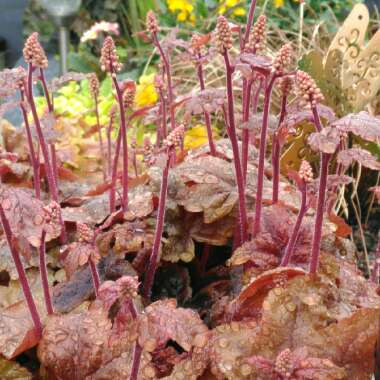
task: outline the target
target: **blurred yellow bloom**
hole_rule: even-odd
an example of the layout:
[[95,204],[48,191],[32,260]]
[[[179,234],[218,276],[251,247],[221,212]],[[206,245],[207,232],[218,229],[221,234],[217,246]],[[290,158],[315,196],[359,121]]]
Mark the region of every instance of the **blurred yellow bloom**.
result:
[[185,21],[195,22],[195,16],[193,13],[194,7],[191,0],[167,0],[167,4],[170,12],[175,13],[177,13],[177,20],[181,22],[187,22]]
[[280,8],[280,7],[284,6],[284,0],[274,0],[274,4],[276,8]]
[[[184,142],[184,146],[186,150],[190,150],[195,149],[207,143],[208,143],[208,138],[207,133],[206,126],[202,125],[197,125],[192,128],[186,131],[185,133]],[[217,138],[218,136],[217,130],[213,127],[213,134],[214,138]]]
[[148,75],[144,75],[139,78],[139,83],[136,88],[136,93],[135,102],[138,107],[142,107],[155,104],[158,99],[158,95],[155,88],[155,73],[153,73]]
[[219,9],[219,14],[223,14],[227,12],[228,10],[229,9],[234,7],[233,12],[232,10],[232,15],[237,16],[244,16],[246,13],[246,8],[242,6],[238,6],[238,5],[243,3],[242,0],[219,0],[220,4]]

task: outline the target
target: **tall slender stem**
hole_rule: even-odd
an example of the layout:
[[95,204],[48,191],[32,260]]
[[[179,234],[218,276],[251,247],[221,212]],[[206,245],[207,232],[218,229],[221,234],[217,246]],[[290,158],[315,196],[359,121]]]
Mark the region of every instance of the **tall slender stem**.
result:
[[162,48],[161,44],[156,33],[153,33],[153,41],[154,45],[158,48],[162,61],[166,75],[167,81],[168,100],[168,104],[170,116],[170,122],[171,130],[175,130],[175,120],[174,99],[172,82],[171,69],[168,56],[166,54]]
[[300,189],[301,193],[301,204],[295,225],[294,226],[289,240],[285,249],[284,255],[281,262],[281,266],[287,266],[291,259],[299,234],[301,225],[302,225],[302,221],[307,211],[307,196],[306,185]]
[[260,232],[260,228],[262,207],[262,202],[264,179],[264,171],[266,147],[267,133],[271,100],[271,96],[273,88],[276,78],[276,76],[272,75],[267,84],[265,91],[264,104],[262,125],[261,132],[259,154],[259,159],[257,179],[257,187],[255,207],[255,212],[253,225],[252,236],[254,237]]
[[[204,111],[204,115],[209,144],[210,152],[212,156],[216,156],[216,149],[213,137],[211,122],[210,113],[206,111]],[[203,72],[203,66],[200,61],[201,57],[200,53],[198,57],[199,58],[199,62],[197,66],[197,72],[201,91],[205,91],[205,84]]]
[[54,313],[52,301],[50,291],[49,289],[48,276],[46,261],[46,232],[43,228],[41,238],[41,243],[39,249],[39,260],[40,274],[44,295],[46,309],[48,314],[50,315]]
[[233,152],[236,178],[239,200],[239,227],[241,244],[247,240],[247,216],[245,198],[245,189],[243,173],[240,158],[240,154],[236,132],[234,110],[234,103],[233,90],[232,75],[234,70],[230,63],[228,52],[226,49],[223,55],[225,61],[227,85],[228,114],[228,132],[230,139]]
[[20,106],[22,113],[24,121],[26,131],[29,150],[29,154],[30,160],[32,166],[33,174],[33,181],[36,199],[41,199],[40,169],[39,159],[36,154],[33,143],[33,139],[31,133],[30,126],[27,114],[24,103],[25,99],[25,94],[22,90],[20,91],[21,97],[21,101]]
[[380,234],[379,232],[378,238],[378,242],[377,247],[375,253],[375,261],[372,269],[371,276],[370,278],[373,283],[378,284],[379,282],[379,276],[380,258]]
[[94,287],[96,297],[98,296],[98,292],[100,284],[100,279],[96,264],[90,256],[88,263],[89,263],[89,265],[90,269]]
[[314,275],[318,270],[320,250],[322,234],[323,216],[325,204],[327,185],[327,180],[329,164],[331,154],[321,153],[321,163],[319,183],[318,196],[317,206],[315,220],[313,239],[312,243],[311,258],[309,272]]
[[[122,185],[123,192],[122,195],[122,209],[125,213],[128,207],[128,156],[127,135],[127,131],[125,111],[123,101],[123,95],[117,80],[115,76],[112,75],[112,78],[116,92],[119,106],[120,114],[120,128],[121,138],[123,150],[123,162]],[[115,193],[116,189],[111,187],[111,192],[113,192],[113,199],[115,199]],[[112,184],[116,185],[116,178],[112,177]],[[112,204],[111,211],[115,211],[115,204]],[[118,162],[115,152],[115,157],[114,164]],[[117,176],[117,169],[113,168]]]
[[114,158],[112,166],[111,180],[110,193],[110,211],[111,213],[115,211],[116,209],[116,188],[117,174],[118,164],[121,146],[121,135],[122,133],[121,128],[119,128],[118,135],[116,139],[116,145],[114,154]]
[[19,279],[24,295],[26,301],[38,336],[40,337],[42,334],[42,326],[39,314],[27,279],[26,274],[21,261],[19,252],[15,245],[13,241],[13,235],[7,218],[1,203],[0,204],[0,217],[3,228],[7,242],[11,252],[12,256],[18,275]]
[[33,73],[34,69],[32,64],[29,64],[28,77],[28,100],[30,105],[37,134],[41,148],[42,153],[44,160],[46,174],[48,182],[50,193],[51,191],[51,196],[54,201],[58,202],[58,191],[50,161],[48,149],[46,142],[44,138],[40,122],[34,100],[33,93]]
[[54,109],[51,97],[50,96],[43,69],[41,67],[40,70],[40,79],[43,87],[44,93],[47,103],[49,113],[51,113],[55,110]]
[[272,203],[274,204],[278,202],[279,187],[280,169],[280,154],[281,148],[279,140],[277,134],[277,132],[281,126],[286,116],[287,108],[286,109],[287,103],[287,94],[282,96],[280,116],[276,133],[273,135],[272,150],[272,170],[273,174],[272,183]]
[[107,140],[107,171],[108,177],[111,177],[112,169],[112,156],[111,158],[112,152],[112,144],[111,137],[113,121],[113,118],[110,118],[109,124],[107,128],[106,134]]
[[241,51],[243,52],[247,43],[248,43],[250,33],[253,23],[254,19],[254,15],[256,6],[256,0],[252,0],[251,3],[248,15],[244,39],[242,42]]
[[[249,121],[251,96],[252,88],[253,83],[252,80],[248,81],[245,79],[243,79],[243,123],[247,123]],[[242,134],[242,166],[243,170],[244,182],[246,182],[246,178],[248,166],[248,156],[249,140],[250,134],[248,128],[244,128]]]
[[98,137],[99,145],[101,156],[103,179],[105,182],[107,175],[106,176],[105,158],[105,154],[103,140],[101,129],[99,113],[99,105],[98,98],[95,94],[94,98],[95,108],[96,121],[97,125]]
[[153,284],[154,279],[158,264],[158,257],[161,244],[161,240],[164,226],[165,213],[166,209],[166,201],[168,185],[168,180],[169,170],[171,163],[175,156],[175,150],[172,150],[172,148],[168,148],[167,155],[167,159],[165,167],[163,172],[160,193],[156,227],[154,241],[152,251],[149,262],[148,268],[144,282],[143,290],[143,294],[146,298],[150,297],[151,291]]
[[161,119],[161,125],[159,129],[158,127],[157,135],[156,146],[159,147],[161,143],[161,140],[165,139],[167,134],[166,127],[167,119],[166,121],[167,116],[166,111],[166,103],[164,93],[161,87],[159,90],[160,109]]

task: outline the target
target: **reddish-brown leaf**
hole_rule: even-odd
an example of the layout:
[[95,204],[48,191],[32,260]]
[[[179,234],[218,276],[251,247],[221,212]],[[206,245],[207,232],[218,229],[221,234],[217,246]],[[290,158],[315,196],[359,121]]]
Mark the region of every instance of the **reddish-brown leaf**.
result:
[[377,160],[371,153],[366,150],[359,148],[353,148],[340,151],[337,157],[337,161],[346,167],[347,167],[356,162],[361,165],[367,168],[374,170],[380,170],[380,164]]

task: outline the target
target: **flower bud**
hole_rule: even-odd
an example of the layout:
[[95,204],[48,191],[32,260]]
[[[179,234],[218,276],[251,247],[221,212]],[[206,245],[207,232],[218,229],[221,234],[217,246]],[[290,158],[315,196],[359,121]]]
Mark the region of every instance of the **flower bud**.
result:
[[301,102],[305,103],[310,102],[312,106],[316,106],[316,105],[324,100],[324,96],[312,77],[307,73],[303,71],[299,70],[296,76],[296,83],[298,95],[301,99]]
[[81,222],[77,222],[77,228],[78,240],[81,242],[89,243],[93,243],[95,238],[95,234],[93,230],[86,224]]
[[120,71],[122,67],[121,63],[120,63],[113,38],[108,35],[104,41],[103,46],[101,50],[101,59],[100,57],[101,70],[113,74]]
[[89,86],[90,94],[93,96],[91,97],[97,98],[99,95],[99,81],[95,73],[91,73],[89,77]]
[[31,64],[35,67],[45,69],[48,67],[48,61],[45,52],[40,43],[38,39],[39,36],[37,32],[33,32],[27,39],[25,43],[23,51],[24,59],[26,63]]
[[136,86],[134,85],[130,86],[128,86],[123,93],[123,101],[124,107],[125,109],[132,108],[134,104],[136,91]]
[[290,66],[292,59],[292,49],[290,44],[284,44],[280,49],[274,59],[273,64],[273,72],[278,75],[282,75],[286,69]]
[[181,124],[172,131],[167,137],[164,141],[164,145],[169,148],[173,147],[177,148],[182,146],[183,138],[184,138],[185,128],[183,124]]
[[308,161],[304,160],[301,163],[301,165],[298,173],[301,179],[303,179],[305,183],[309,183],[313,181],[314,177],[312,168]]
[[61,209],[60,205],[56,202],[52,200],[49,204],[43,207],[43,210],[46,224],[57,225],[61,223]]
[[159,26],[155,13],[151,10],[149,10],[146,16],[146,25],[147,31],[151,33],[151,34],[155,34],[159,32]]
[[265,38],[266,29],[266,25],[267,19],[265,15],[260,15],[257,20],[252,29],[249,37],[247,49],[246,48],[247,52],[254,53],[262,53],[265,48],[266,36]]
[[226,50],[228,50],[232,48],[232,35],[230,27],[227,20],[224,16],[219,16],[217,20],[216,32],[215,35],[216,43],[218,50],[221,54],[224,54]]

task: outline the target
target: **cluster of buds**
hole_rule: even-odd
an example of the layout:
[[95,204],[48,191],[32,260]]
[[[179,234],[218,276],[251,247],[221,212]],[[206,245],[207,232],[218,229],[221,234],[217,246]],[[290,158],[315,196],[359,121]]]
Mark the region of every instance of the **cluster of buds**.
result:
[[25,43],[23,51],[24,59],[26,63],[31,64],[35,67],[45,69],[48,67],[48,61],[44,50],[40,43],[38,38],[39,36],[37,32],[33,32],[27,39]]
[[114,124],[116,117],[118,109],[118,107],[116,104],[112,106],[110,110],[109,116],[110,120],[109,120],[111,127]]
[[267,19],[265,15],[260,15],[257,20],[252,29],[249,38],[247,48],[246,47],[247,52],[252,53],[258,54],[263,52],[265,48],[265,39],[266,25]]
[[296,82],[298,95],[305,104],[310,103],[313,107],[324,100],[324,96],[312,77],[307,73],[303,71],[299,70],[296,76]]
[[294,84],[294,80],[292,77],[288,76],[285,76],[278,79],[278,86],[283,96],[285,96],[289,95],[293,88]]
[[150,166],[150,165],[154,164],[155,160],[154,151],[154,147],[149,137],[145,137],[143,143],[143,149],[144,163]]
[[99,95],[99,81],[96,74],[95,73],[91,73],[89,76],[89,86],[90,94],[91,94],[93,98],[97,98]]
[[147,12],[146,19],[146,28],[149,33],[154,34],[158,33],[159,31],[159,26],[155,13],[151,10]]
[[103,46],[101,50],[101,56],[100,60],[101,70],[113,74],[120,71],[123,65],[119,62],[119,58],[118,56],[113,38],[108,35],[104,41]]
[[181,147],[183,142],[185,130],[185,128],[183,124],[181,124],[172,131],[167,137],[164,141],[164,145],[168,148],[176,148]]
[[301,163],[300,168],[298,173],[300,178],[306,183],[309,183],[313,181],[314,177],[312,168],[309,162],[305,160],[304,159]]
[[91,244],[94,242],[95,238],[95,232],[86,224],[81,222],[77,222],[77,230],[78,238],[79,242],[82,242]]
[[49,204],[43,207],[44,216],[45,222],[46,224],[55,225],[60,225],[61,221],[61,209],[60,205],[56,202],[52,200]]
[[136,91],[136,86],[133,82],[133,85],[129,86],[126,87],[123,93],[123,101],[124,107],[125,109],[132,108],[134,104]]
[[215,35],[216,44],[219,52],[223,55],[227,49],[228,50],[232,48],[232,33],[227,19],[223,16],[219,16],[217,20],[217,23]]
[[286,69],[288,67],[289,67],[292,61],[292,52],[293,52],[290,44],[284,44],[280,49],[275,57],[273,61],[272,69],[275,74],[278,75],[282,75]]
[[122,277],[116,281],[119,287],[120,291],[120,293],[128,298],[136,298],[138,294],[139,281],[137,276],[124,276]]
[[287,379],[291,377],[293,370],[292,359],[293,359],[291,350],[290,349],[286,349],[281,352],[278,355],[275,362],[275,372],[280,375],[284,378]]

